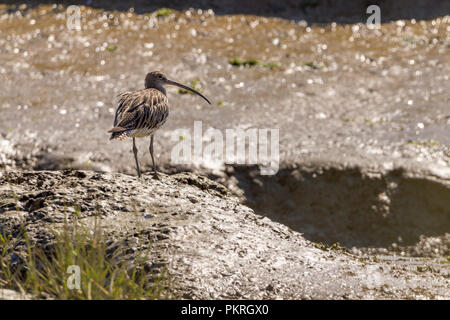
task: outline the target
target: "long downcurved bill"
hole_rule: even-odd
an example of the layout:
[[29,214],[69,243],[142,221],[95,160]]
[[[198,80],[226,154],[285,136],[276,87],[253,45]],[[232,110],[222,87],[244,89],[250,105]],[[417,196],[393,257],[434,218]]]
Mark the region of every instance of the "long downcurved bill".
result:
[[186,90],[188,90],[200,96],[210,104],[212,103],[207,99],[207,98],[197,91],[189,87],[176,82],[175,81],[167,80],[166,83],[168,84],[177,86]]

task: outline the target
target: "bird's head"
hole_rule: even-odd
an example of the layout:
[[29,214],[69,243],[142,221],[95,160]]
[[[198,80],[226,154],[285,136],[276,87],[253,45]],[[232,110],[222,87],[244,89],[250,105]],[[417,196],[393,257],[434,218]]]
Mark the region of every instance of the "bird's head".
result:
[[145,82],[145,87],[147,88],[151,88],[155,86],[153,85],[162,85],[166,84],[167,80],[167,78],[162,72],[158,71],[152,71],[146,75]]
[[212,103],[207,99],[207,98],[197,91],[192,88],[189,87],[174,81],[167,79],[167,78],[162,72],[158,71],[152,71],[146,75],[145,82],[145,87],[146,89],[151,88],[161,89],[165,85],[173,85],[177,86],[186,90],[188,90],[200,96],[204,99],[210,104]]

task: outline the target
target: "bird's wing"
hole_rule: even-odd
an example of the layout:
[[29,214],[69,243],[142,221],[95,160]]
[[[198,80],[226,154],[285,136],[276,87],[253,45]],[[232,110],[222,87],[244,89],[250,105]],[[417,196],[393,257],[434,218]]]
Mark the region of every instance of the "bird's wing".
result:
[[130,105],[133,101],[133,95],[136,91],[132,92],[125,92],[118,95],[118,107],[116,111],[114,122],[114,127],[118,126],[118,123],[121,121],[124,114],[130,106]]
[[164,108],[167,108],[167,97],[160,91],[153,89],[147,89],[131,92],[127,92],[119,95],[119,106],[116,113],[116,117],[114,123],[114,127],[120,127],[127,130],[140,129],[151,129],[155,127],[160,123],[162,115],[164,112]]

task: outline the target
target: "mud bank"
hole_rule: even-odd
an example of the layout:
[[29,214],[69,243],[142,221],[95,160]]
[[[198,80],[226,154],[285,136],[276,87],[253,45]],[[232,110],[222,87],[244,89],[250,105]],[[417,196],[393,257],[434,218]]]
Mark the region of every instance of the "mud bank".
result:
[[[383,168],[350,164],[342,165],[328,161],[315,160],[310,162],[284,164],[275,176],[261,176],[258,166],[225,166],[223,170],[213,170],[188,166],[168,166],[165,171],[172,174],[187,171],[200,173],[225,186],[243,203],[255,210],[257,214],[265,216],[303,234],[307,240],[328,245],[338,243],[343,247],[350,249],[356,254],[361,253],[397,256],[445,258],[450,255],[450,171],[441,166],[408,166],[408,162],[402,166]],[[33,169],[59,170],[65,168],[87,169],[102,172],[105,167],[100,164],[86,164],[69,157],[56,157],[49,154],[44,156],[21,158],[11,148],[5,163],[13,164],[34,164]]]
[[[246,203],[257,211],[304,233],[307,239],[329,243],[339,242],[349,248],[383,250],[417,256],[448,255],[448,221],[449,143],[448,37],[449,19],[444,17],[431,21],[401,21],[384,24],[380,30],[370,30],[364,25],[309,26],[281,19],[250,16],[219,16],[210,11],[189,10],[158,18],[154,12],[149,15],[81,7],[85,23],[81,32],[67,30],[64,17],[65,7],[40,5],[20,9],[3,6],[1,58],[5,60],[0,73],[4,86],[0,99],[0,110],[3,121],[0,130],[0,169],[57,170],[68,168],[135,174],[130,143],[108,142],[108,131],[113,120],[116,94],[124,90],[141,88],[144,70],[160,69],[183,82],[195,81],[214,104],[208,108],[193,97],[168,90],[172,108],[167,125],[157,132],[155,142],[157,164],[160,170],[171,173],[187,170],[203,174],[226,185]],[[251,165],[240,168],[224,163],[213,164],[206,158],[191,166],[172,165],[171,152],[180,139],[179,129],[192,130],[195,121],[202,121],[203,128],[229,129],[279,128],[280,172],[273,178],[257,177]],[[148,141],[138,140],[139,157],[144,170],[151,170]],[[235,58],[256,58],[260,63],[253,67],[235,67],[228,62]],[[277,62],[276,68],[266,67],[268,62]]]
[[365,255],[355,255],[339,247],[319,247],[291,228],[254,213],[251,209],[243,205],[221,185],[195,174],[183,173],[170,176],[163,175],[160,182],[146,175],[141,179],[121,174],[97,173],[86,171],[65,170],[61,171],[24,172],[12,171],[0,177],[0,224],[2,233],[16,235],[12,262],[26,256],[26,248],[17,230],[25,227],[31,244],[46,249],[52,242],[53,232],[61,228],[65,219],[90,227],[97,218],[103,226],[104,238],[114,247],[125,245],[128,249],[121,259],[134,263],[138,256],[146,261],[146,272],[153,274],[164,268],[171,275],[173,295],[183,298],[295,299],[392,298],[450,298],[448,268],[434,260],[418,261],[411,258],[400,258],[384,261]]
[[[380,30],[370,30],[363,24],[308,25],[306,21],[243,15],[222,15],[221,9],[173,11],[165,17],[142,9],[107,7],[96,0],[97,8],[81,6],[82,31],[67,30],[65,6],[41,5],[39,1],[30,6],[0,5],[0,80],[4,85],[0,97],[0,168],[2,175],[2,229],[9,232],[25,221],[39,246],[51,242],[51,230],[59,228],[67,207],[69,212],[81,210],[83,223],[88,224],[99,213],[110,227],[112,241],[119,234],[124,246],[142,248],[152,241],[161,246],[158,257],[148,257],[156,267],[169,265],[180,286],[176,290],[181,297],[324,298],[419,298],[448,297],[448,264],[441,264],[449,254],[450,114],[448,12],[443,11],[436,16],[384,23]],[[142,88],[145,72],[157,69],[186,84],[195,83],[214,103],[207,107],[194,97],[169,88],[170,116],[165,126],[156,134],[155,147],[158,169],[169,174],[188,170],[196,174],[171,175],[159,183],[148,178],[136,182],[131,143],[108,142],[108,130],[112,125],[118,92]],[[202,121],[204,129],[253,128],[279,128],[280,171],[273,177],[261,177],[253,164],[241,167],[228,163],[212,164],[208,158],[189,166],[174,165],[171,158],[172,147],[181,140],[179,129],[192,130],[195,121]],[[147,140],[137,141],[143,171],[152,169]],[[254,59],[254,66],[235,66],[233,59]],[[134,237],[148,237],[136,247]],[[226,185],[235,198],[222,188]]]

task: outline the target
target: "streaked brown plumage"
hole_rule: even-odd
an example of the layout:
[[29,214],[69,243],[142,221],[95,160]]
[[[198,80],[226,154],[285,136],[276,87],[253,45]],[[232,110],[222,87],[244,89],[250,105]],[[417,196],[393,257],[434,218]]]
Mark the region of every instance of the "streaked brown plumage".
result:
[[167,79],[164,74],[158,71],[154,71],[147,74],[145,81],[145,89],[120,94],[114,122],[114,127],[109,130],[111,134],[110,140],[114,139],[123,140],[129,137],[133,138],[133,151],[135,158],[137,172],[139,177],[141,176],[137,155],[137,149],[135,143],[135,137],[144,137],[149,135],[151,136],[149,149],[152,159],[153,168],[155,177],[157,177],[157,173],[153,153],[153,133],[165,123],[169,114],[169,109],[168,100],[164,86],[165,84],[174,85],[193,92],[199,95],[209,103],[209,100],[201,94],[193,89],[176,82]]
[[126,92],[119,95],[119,105],[115,115],[114,127],[109,131],[112,132],[111,139],[115,139],[124,140],[128,137],[143,137],[150,134],[164,124],[169,113],[168,100],[166,96],[159,90],[152,88],[131,92]]

